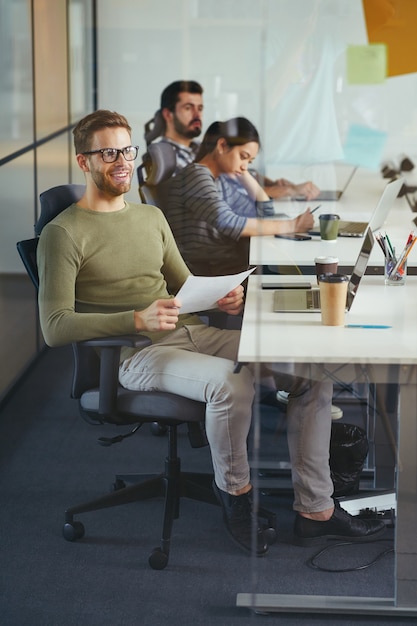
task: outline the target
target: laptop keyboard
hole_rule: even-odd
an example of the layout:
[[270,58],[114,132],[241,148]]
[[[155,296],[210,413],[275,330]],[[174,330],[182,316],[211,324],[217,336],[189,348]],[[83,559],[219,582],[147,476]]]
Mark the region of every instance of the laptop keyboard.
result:
[[341,230],[354,233],[359,233],[357,234],[364,232],[367,226],[367,222],[358,222],[340,221],[339,224],[339,233]]

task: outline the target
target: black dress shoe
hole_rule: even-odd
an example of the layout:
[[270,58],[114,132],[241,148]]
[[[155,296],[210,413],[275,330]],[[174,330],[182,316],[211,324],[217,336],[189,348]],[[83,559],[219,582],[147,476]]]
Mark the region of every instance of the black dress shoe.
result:
[[[240,547],[249,552],[252,552],[252,543],[253,517],[251,492],[237,496],[232,495],[219,489],[213,481],[213,490],[223,510],[223,518],[228,532],[232,538]],[[261,528],[260,528],[256,518],[256,556],[262,556],[268,551],[268,545]]]
[[332,517],[327,521],[318,521],[309,519],[297,514],[294,525],[295,542],[299,545],[304,546],[314,545],[330,539],[355,542],[365,542],[379,539],[384,533],[386,529],[385,523],[379,520],[363,519],[353,516],[340,507],[339,503],[335,500],[335,508]]

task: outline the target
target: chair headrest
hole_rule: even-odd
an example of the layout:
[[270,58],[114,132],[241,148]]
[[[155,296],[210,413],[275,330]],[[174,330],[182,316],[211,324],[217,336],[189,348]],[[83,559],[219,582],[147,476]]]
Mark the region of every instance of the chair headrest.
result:
[[70,205],[78,201],[83,195],[85,191],[85,185],[77,184],[65,184],[48,189],[40,194],[40,200],[41,214],[35,226],[35,235],[39,236],[44,226]]
[[148,151],[143,156],[143,166],[146,172],[146,180],[141,180],[142,170],[142,166],[138,166],[138,175],[140,184],[146,183],[147,186],[156,186],[163,182],[172,176],[175,172],[177,164],[175,147],[171,144],[166,142],[158,142],[148,145]]
[[153,118],[147,122],[144,127],[145,129],[144,136],[146,143],[147,147],[157,138],[165,135],[166,125],[165,121],[162,116],[161,110],[158,110],[155,114]]

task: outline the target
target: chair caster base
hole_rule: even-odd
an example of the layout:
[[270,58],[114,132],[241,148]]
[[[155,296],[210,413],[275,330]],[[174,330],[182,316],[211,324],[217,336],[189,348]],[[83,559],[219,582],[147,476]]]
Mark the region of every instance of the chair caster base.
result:
[[265,539],[269,546],[276,542],[277,536],[277,532],[276,528],[277,526],[277,522],[275,513],[270,512],[262,507],[260,507],[258,511],[258,517],[261,521],[261,527],[263,531]]
[[153,422],[152,424],[151,422],[150,428],[152,435],[159,437],[157,436],[163,436],[167,433],[168,429],[168,427],[164,425],[162,425],[157,422]]
[[165,569],[168,563],[169,555],[164,552],[160,547],[156,547],[152,552],[149,557],[148,562],[151,568],[156,570],[160,570]]
[[267,527],[263,529],[263,533],[265,540],[268,545],[271,545],[275,543],[277,538],[277,533],[274,527]]
[[84,525],[78,521],[68,522],[64,524],[63,529],[63,537],[68,541],[72,542],[83,538],[85,531]]

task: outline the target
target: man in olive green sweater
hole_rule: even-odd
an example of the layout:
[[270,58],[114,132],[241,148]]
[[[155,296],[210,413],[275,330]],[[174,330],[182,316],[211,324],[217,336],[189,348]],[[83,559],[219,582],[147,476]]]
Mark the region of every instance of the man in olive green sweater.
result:
[[[93,337],[139,332],[152,338],[152,345],[139,351],[123,350],[118,379],[125,388],[142,390],[157,389],[174,393],[206,403],[206,431],[210,446],[214,470],[214,490],[222,506],[226,528],[237,544],[251,552],[252,504],[247,444],[254,390],[254,376],[249,367],[243,366],[239,373],[234,373],[234,363],[237,358],[240,332],[206,327],[197,316],[180,314],[181,301],[174,296],[190,273],[179,253],[169,227],[161,211],[153,206],[126,203],[123,196],[130,188],[138,148],[131,145],[131,127],[122,115],[108,111],[96,111],[82,119],[73,131],[77,162],[86,178],[86,191],[83,197],[44,227],[38,244],[39,302],[41,327],[47,344],[56,346]],[[275,374],[280,388],[290,392],[288,411],[290,447],[295,495],[294,508],[298,511],[295,530],[301,540],[337,534],[359,540],[380,534],[382,523],[355,520],[335,506],[331,497],[333,490],[328,463],[332,385],[327,382],[309,381],[306,377]],[[243,288],[239,286],[217,303],[220,309],[230,314],[240,314],[243,304]],[[258,527],[256,535],[256,554],[264,554],[268,547],[262,529]]]

